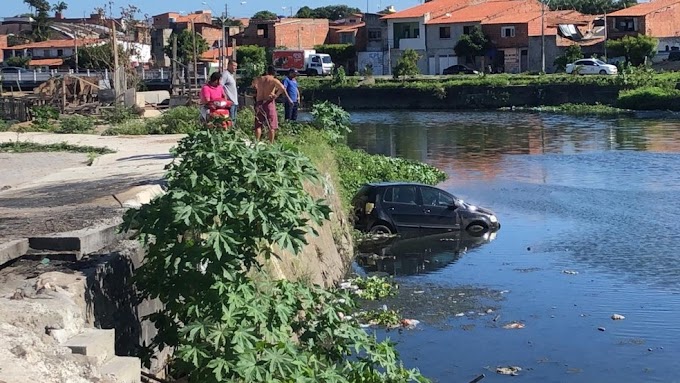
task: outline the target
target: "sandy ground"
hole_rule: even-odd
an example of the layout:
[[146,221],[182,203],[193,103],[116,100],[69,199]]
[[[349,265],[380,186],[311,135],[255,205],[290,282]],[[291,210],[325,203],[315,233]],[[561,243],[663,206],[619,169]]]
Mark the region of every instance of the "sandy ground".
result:
[[[98,157],[90,167],[86,163],[87,156],[83,154],[61,153],[44,153],[0,154],[0,210],[0,242],[36,235],[80,229],[119,216],[123,210],[113,195],[123,202],[145,188],[160,184],[165,165],[172,160],[169,150],[180,139],[182,135],[118,137],[107,137],[92,135],[69,135],[45,133],[23,133],[20,139],[45,144],[65,141],[73,144],[109,148],[117,152]],[[13,141],[18,137],[15,133],[0,133],[0,142]]]

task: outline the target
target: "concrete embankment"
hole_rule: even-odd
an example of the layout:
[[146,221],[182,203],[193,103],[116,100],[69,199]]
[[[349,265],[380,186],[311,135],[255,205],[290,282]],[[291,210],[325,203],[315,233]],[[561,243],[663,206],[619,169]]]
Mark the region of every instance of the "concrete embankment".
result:
[[[61,135],[38,133],[21,134],[21,139],[46,144],[66,141],[72,144],[107,147],[117,152],[100,156],[88,167],[85,154],[82,159],[66,154],[62,163],[57,153],[33,164],[50,169],[31,169],[31,157],[40,158],[41,153],[3,154],[0,158],[2,168],[11,163],[16,172],[5,178],[0,175],[0,329],[0,381],[16,383],[53,382],[140,382],[140,360],[133,356],[155,336],[155,328],[141,318],[163,308],[159,301],[138,301],[131,283],[133,273],[144,262],[144,252],[134,240],[113,231],[125,209],[146,203],[161,191],[163,168],[172,160],[169,150],[183,136],[104,137],[89,135]],[[276,278],[307,281],[327,286],[332,285],[343,276],[352,256],[351,224],[344,214],[340,197],[329,174],[322,185],[307,185],[307,191],[317,198],[325,198],[334,211],[331,221],[318,228],[319,236],[310,236],[302,254],[295,256],[281,252],[264,266]],[[148,372],[161,374],[168,349],[158,355]],[[16,134],[0,132],[0,142],[16,139]]]
[[330,101],[350,110],[373,109],[421,109],[444,110],[479,109],[493,109],[516,106],[531,107],[545,105],[558,105],[567,103],[580,104],[594,104],[613,105],[616,101],[620,90],[619,86],[575,85],[527,85],[523,86],[458,86],[444,88],[442,93],[428,88],[399,88],[375,87],[303,89],[303,96],[307,105],[319,101]]

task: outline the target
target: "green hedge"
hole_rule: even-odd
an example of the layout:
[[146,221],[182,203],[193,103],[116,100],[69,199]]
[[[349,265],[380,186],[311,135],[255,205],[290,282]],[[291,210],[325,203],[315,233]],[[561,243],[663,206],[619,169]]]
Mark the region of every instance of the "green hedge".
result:
[[680,111],[680,90],[655,87],[644,87],[627,91],[622,91],[619,96],[617,102],[619,108],[639,110],[667,110]]

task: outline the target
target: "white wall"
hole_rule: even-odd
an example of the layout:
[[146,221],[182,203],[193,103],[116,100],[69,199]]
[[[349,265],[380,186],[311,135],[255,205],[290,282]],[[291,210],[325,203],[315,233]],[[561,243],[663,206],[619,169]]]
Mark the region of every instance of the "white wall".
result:
[[148,63],[151,59],[151,45],[147,44],[136,43],[130,42],[122,42],[121,44],[125,50],[132,50],[133,54],[129,57],[132,63],[141,63],[139,64]]
[[419,23],[419,38],[400,39],[399,44],[399,49],[402,50],[406,49],[425,50],[426,48],[426,42],[425,17],[420,17],[418,18],[388,19],[388,42],[390,48],[395,48],[394,23]]

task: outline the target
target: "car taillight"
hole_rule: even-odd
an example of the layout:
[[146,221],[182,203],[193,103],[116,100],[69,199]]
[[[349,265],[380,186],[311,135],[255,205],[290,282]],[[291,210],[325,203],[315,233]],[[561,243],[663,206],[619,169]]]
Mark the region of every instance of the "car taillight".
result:
[[364,207],[365,214],[371,214],[374,208],[374,203],[371,203],[369,202],[365,204],[365,209]]

